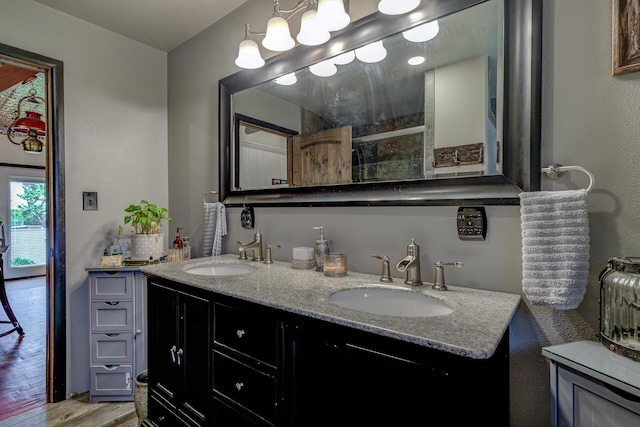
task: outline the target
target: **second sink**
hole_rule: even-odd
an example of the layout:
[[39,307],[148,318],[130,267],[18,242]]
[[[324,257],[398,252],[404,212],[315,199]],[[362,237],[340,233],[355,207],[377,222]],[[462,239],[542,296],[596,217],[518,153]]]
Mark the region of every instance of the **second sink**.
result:
[[329,302],[350,309],[373,314],[406,317],[431,317],[451,314],[454,310],[442,301],[425,295],[401,289],[389,288],[376,288],[363,287],[342,290],[334,293],[329,297]]

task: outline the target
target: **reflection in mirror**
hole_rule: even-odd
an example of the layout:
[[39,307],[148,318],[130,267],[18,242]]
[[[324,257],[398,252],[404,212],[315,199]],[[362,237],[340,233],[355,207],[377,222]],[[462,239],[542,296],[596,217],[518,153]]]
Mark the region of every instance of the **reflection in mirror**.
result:
[[235,177],[236,181],[234,185],[236,190],[246,190],[287,187],[291,174],[287,151],[291,144],[291,136],[297,134],[298,132],[242,115],[235,114],[235,136],[236,170]]
[[[238,207],[247,204],[277,206],[404,204],[517,204],[519,192],[539,189],[541,0],[433,0],[409,14],[391,17],[375,13],[353,24],[324,45],[315,47],[302,46],[273,58],[260,70],[243,70],[220,81],[220,195],[225,204]],[[242,138],[250,143],[245,123],[241,129],[239,116],[262,123],[262,129],[277,128],[286,129],[286,159],[283,139],[278,143],[280,163],[278,170],[265,171],[251,163],[239,145]]]
[[[242,168],[246,144],[240,146],[239,190],[273,188],[275,182],[294,187],[386,181],[413,180],[497,174],[501,172],[499,138],[502,121],[502,77],[502,0],[491,1],[427,23],[266,82],[233,95],[233,113],[255,117],[278,127],[290,127],[301,134],[292,140],[289,149],[289,173],[263,175],[271,162],[272,153],[264,154],[266,164],[250,163]],[[282,144],[280,160],[284,169],[286,150]],[[240,142],[248,139],[241,131]]]

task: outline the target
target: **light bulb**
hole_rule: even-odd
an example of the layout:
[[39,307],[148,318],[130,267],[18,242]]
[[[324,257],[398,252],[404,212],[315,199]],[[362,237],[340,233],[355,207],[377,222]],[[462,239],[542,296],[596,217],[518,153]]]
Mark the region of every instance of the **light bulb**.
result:
[[437,20],[434,20],[403,32],[403,37],[409,41],[414,42],[424,42],[428,41],[432,39],[438,34],[439,30],[439,25]]
[[239,48],[238,56],[235,61],[236,65],[242,68],[249,69],[254,69],[262,67],[265,63],[264,59],[261,57],[260,53],[259,48],[256,42],[251,39],[245,39],[240,43]]
[[329,31],[336,31],[344,28],[350,24],[350,16],[345,12],[343,1],[341,0],[319,0],[317,16],[324,27]]
[[355,58],[355,52],[353,51],[349,51],[339,55],[332,59],[332,63],[339,65],[345,65],[351,63]]
[[296,73],[289,73],[278,78],[274,81],[278,84],[287,86],[292,85],[293,85],[297,82],[297,78],[295,74]]
[[425,62],[426,59],[422,56],[416,56],[414,57],[413,57],[408,60],[408,64],[413,65],[419,65]]
[[357,49],[356,49],[355,53],[357,58],[361,61],[367,63],[374,63],[378,62],[382,60],[387,56],[387,52],[383,44],[382,40],[374,42]]
[[317,11],[314,9],[309,9],[302,15],[301,20],[300,32],[298,34],[296,38],[298,42],[304,45],[313,46],[319,45],[324,43],[330,39],[330,35],[328,31],[320,22],[317,16]]
[[389,15],[398,15],[406,13],[411,11],[418,7],[420,0],[381,0],[378,5],[378,9],[381,13]]
[[326,60],[310,66],[309,69],[311,73],[317,76],[322,77],[328,77],[333,75],[337,73],[337,68],[334,63],[330,60]]
[[267,24],[266,36],[262,41],[262,45],[266,48],[270,50],[279,52],[288,50],[294,47],[295,42],[291,36],[288,23],[285,19],[275,14],[272,18],[270,18]]

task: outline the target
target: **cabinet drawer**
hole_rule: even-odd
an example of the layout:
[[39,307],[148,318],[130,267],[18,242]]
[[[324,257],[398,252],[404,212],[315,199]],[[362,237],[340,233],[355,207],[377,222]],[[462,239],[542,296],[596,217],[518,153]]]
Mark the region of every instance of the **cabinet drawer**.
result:
[[230,348],[261,361],[275,366],[277,359],[277,336],[278,328],[276,320],[255,315],[255,311],[250,311],[221,304],[214,304],[214,342]]
[[91,356],[91,364],[116,364],[133,363],[133,334],[129,332],[124,333],[102,334],[91,334],[91,341],[92,349]]
[[213,384],[214,394],[223,396],[235,403],[270,422],[275,422],[277,403],[277,383],[275,378],[271,373],[259,371],[214,350],[213,371]]
[[91,378],[91,396],[114,396],[133,395],[132,365],[107,365],[103,366],[93,366],[90,368]]
[[90,276],[90,296],[91,300],[131,300],[133,296],[134,276],[132,273],[92,273]]
[[131,301],[106,301],[102,302],[91,302],[91,332],[106,332],[133,331],[133,309]]

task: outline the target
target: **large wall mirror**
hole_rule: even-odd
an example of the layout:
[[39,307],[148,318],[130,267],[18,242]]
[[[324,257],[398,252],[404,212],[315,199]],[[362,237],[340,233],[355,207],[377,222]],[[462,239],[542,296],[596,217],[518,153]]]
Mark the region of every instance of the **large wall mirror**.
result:
[[517,204],[519,192],[539,189],[541,0],[429,0],[411,14],[391,17],[377,13],[354,23],[321,47],[300,47],[272,59],[260,70],[244,70],[220,81],[220,199],[229,206],[254,205],[273,206],[380,205]]

